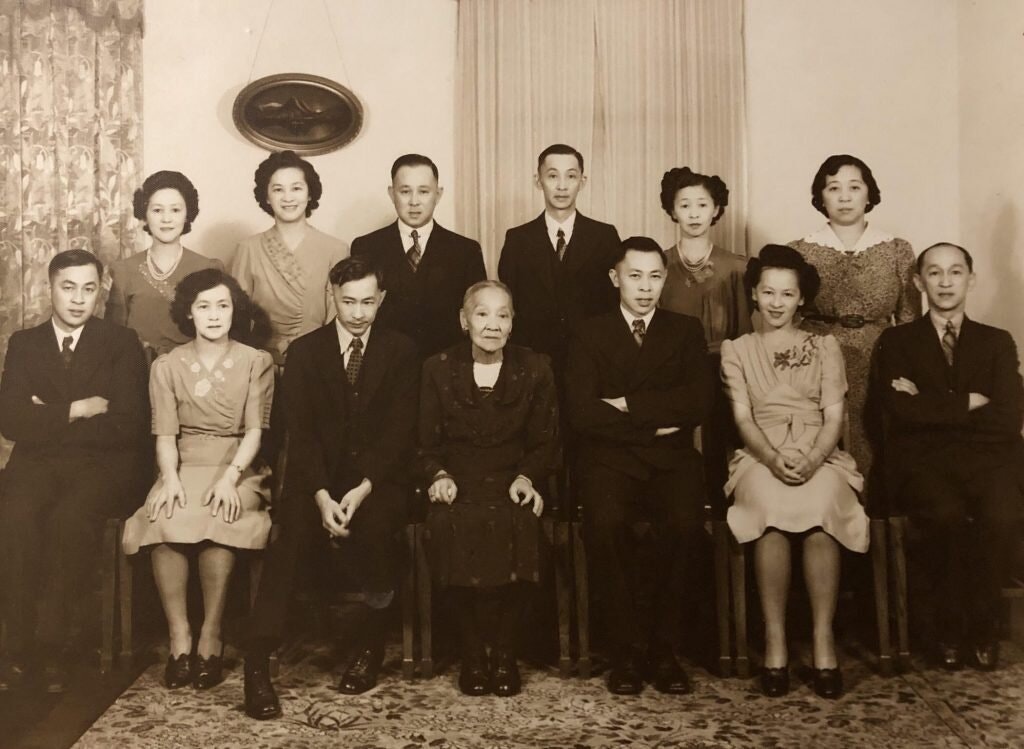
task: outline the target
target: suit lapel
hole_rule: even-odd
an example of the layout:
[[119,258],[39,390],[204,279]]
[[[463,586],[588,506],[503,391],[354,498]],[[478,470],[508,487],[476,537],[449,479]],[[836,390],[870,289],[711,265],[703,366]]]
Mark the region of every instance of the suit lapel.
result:
[[39,362],[44,376],[52,385],[56,392],[65,397],[70,396],[68,392],[70,381],[66,374],[52,323],[48,321],[35,329],[32,338],[32,344],[36,352],[34,359]]
[[641,352],[620,310],[616,310],[605,318],[607,320],[605,333],[603,339],[609,348],[611,356],[616,368],[621,374],[621,382],[633,382],[636,375],[637,365]]
[[337,335],[336,324],[333,323],[321,329],[316,357],[320,366],[318,368],[335,407],[335,413],[345,414],[347,410],[345,389],[347,381],[343,358],[341,353]]
[[953,374],[953,381],[958,392],[966,392],[970,389],[966,385],[970,382],[970,377],[983,358],[979,349],[979,331],[977,326],[965,316],[962,323],[954,355]]
[[105,353],[104,334],[97,323],[90,319],[85,325],[81,336],[75,350],[71,368],[74,382],[82,383],[90,381],[95,371],[103,362]]
[[589,219],[577,211],[572,237],[567,247],[565,257],[562,263],[567,271],[574,271],[581,267],[585,261],[586,249],[589,245],[592,223]]
[[656,311],[646,332],[643,344],[640,348],[639,358],[636,363],[634,375],[631,381],[636,386],[642,384],[650,375],[658,370],[662,362],[671,354],[672,348],[671,334],[669,330],[669,325],[664,314]]
[[374,395],[386,373],[390,350],[389,342],[383,329],[379,329],[370,335],[359,376],[360,394],[361,403],[369,403]]

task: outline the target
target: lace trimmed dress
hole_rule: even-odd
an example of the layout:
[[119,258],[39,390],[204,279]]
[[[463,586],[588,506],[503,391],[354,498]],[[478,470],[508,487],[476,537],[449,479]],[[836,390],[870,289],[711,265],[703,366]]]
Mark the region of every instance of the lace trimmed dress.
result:
[[[204,495],[222,475],[234,456],[246,430],[268,426],[274,384],[273,363],[269,354],[233,340],[218,363],[208,369],[196,354],[194,343],[190,342],[157,359],[152,366],[150,377],[150,394],[152,406],[152,431],[154,435],[176,436],[180,460],[179,475],[186,497],[186,507],[176,507],[170,520],[162,511],[154,522],[149,521],[144,504],[126,523],[123,544],[126,554],[134,554],[143,546],[165,543],[195,543],[207,540],[234,548],[257,549],[265,547],[271,526],[267,509],[270,499],[267,475],[248,468],[236,485],[242,506],[242,515],[232,523],[224,522],[222,514],[211,516],[211,507],[202,505]],[[158,478],[149,495],[159,490],[162,481]]]
[[[823,408],[843,401],[847,389],[842,354],[834,337],[807,334],[799,345],[770,357],[760,334],[750,334],[722,344],[722,377],[731,401],[749,406],[754,420],[771,444],[784,455],[806,455],[811,449],[823,423]],[[768,527],[789,532],[803,532],[819,526],[851,551],[864,552],[869,547],[868,519],[854,492],[863,489],[863,480],[851,455],[836,448],[807,483],[793,487],[778,480],[766,466],[741,447],[730,462],[726,494],[733,493],[735,501],[728,511],[727,522],[740,544],[758,539]]]
[[921,314],[921,296],[913,284],[915,255],[910,243],[877,229],[869,224],[855,246],[847,250],[828,224],[820,230],[802,239],[790,243],[819,273],[822,283],[814,305],[818,313],[833,316],[860,315],[870,321],[861,328],[845,328],[839,325],[806,320],[801,324],[804,329],[820,334],[833,334],[839,343],[845,363],[849,387],[847,397],[851,438],[850,450],[864,475],[870,475],[872,453],[868,435],[875,430],[869,429],[865,414],[871,355],[878,337],[885,328],[917,319]]

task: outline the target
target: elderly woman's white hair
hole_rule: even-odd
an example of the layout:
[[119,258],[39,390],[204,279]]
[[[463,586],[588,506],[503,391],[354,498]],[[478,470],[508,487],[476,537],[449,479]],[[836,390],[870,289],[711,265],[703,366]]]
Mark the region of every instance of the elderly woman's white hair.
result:
[[513,317],[515,313],[512,294],[509,288],[503,282],[496,280],[484,280],[475,283],[468,288],[464,295],[462,305],[462,310],[468,314],[471,310],[471,305],[476,295],[486,289],[497,289],[505,293],[508,299],[508,303],[509,309]]

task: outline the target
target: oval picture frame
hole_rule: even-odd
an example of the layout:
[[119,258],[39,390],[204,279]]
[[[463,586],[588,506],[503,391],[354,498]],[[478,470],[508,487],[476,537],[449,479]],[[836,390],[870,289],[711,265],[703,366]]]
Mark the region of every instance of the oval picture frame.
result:
[[318,155],[340,149],[356,138],[363,126],[363,107],[357,96],[349,89],[327,78],[310,74],[286,73],[263,77],[245,86],[235,98],[232,115],[236,127],[245,138],[259,146],[273,151],[289,149],[303,155]]

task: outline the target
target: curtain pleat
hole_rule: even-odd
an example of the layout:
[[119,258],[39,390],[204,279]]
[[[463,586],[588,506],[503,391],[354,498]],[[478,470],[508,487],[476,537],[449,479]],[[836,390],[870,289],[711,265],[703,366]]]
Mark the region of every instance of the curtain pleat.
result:
[[667,246],[676,240],[676,227],[660,207],[660,180],[666,169],[684,165],[722,177],[730,188],[730,202],[724,217],[712,230],[714,241],[737,253],[746,254],[746,158],[743,71],[742,0],[558,0],[461,0],[459,6],[456,124],[457,198],[456,219],[459,230],[480,240],[493,276],[505,231],[542,211],[543,202],[533,183],[536,155],[549,144],[564,141],[584,153],[588,181],[578,201],[581,211],[617,225],[621,235],[647,234]]

